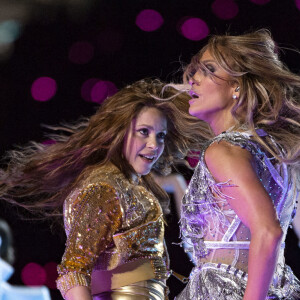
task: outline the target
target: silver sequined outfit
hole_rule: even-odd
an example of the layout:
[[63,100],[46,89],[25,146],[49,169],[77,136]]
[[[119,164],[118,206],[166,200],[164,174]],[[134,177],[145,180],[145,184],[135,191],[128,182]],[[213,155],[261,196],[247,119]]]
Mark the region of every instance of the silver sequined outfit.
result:
[[[280,164],[256,142],[252,140],[249,132],[230,132],[222,133],[207,143],[201,152],[200,159],[183,200],[182,208],[181,229],[182,238],[188,246],[186,250],[192,252],[195,267],[190,275],[189,282],[186,287],[176,299],[181,300],[205,300],[213,299],[224,300],[242,300],[247,283],[248,261],[250,238],[250,231],[241,221],[234,211],[227,206],[227,195],[222,193],[221,187],[235,186],[230,180],[217,184],[205,163],[204,158],[205,150],[213,143],[224,141],[247,150],[252,154],[255,164],[255,170],[257,175],[273,202],[284,236],[282,241],[284,241],[296,207],[295,203],[299,193],[299,187],[296,186],[297,178],[285,164]],[[285,242],[282,242],[272,283],[270,287],[267,299],[293,300],[300,299],[300,288],[299,281],[294,275],[289,267],[285,265],[284,254]],[[258,128],[257,133],[269,144],[281,151],[274,139]]]

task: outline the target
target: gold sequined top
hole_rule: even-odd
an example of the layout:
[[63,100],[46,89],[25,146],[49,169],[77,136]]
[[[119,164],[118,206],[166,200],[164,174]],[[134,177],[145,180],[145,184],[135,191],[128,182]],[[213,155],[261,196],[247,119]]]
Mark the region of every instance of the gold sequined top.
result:
[[64,297],[68,290],[76,286],[86,286],[91,288],[91,293],[95,294],[138,281],[154,278],[159,279],[165,279],[169,276],[167,254],[164,242],[164,224],[162,210],[158,201],[153,194],[138,182],[129,181],[113,164],[109,163],[105,166],[97,167],[87,177],[82,180],[66,199],[64,205],[64,221],[67,238],[66,247],[61,263],[58,267],[59,278],[56,285]]

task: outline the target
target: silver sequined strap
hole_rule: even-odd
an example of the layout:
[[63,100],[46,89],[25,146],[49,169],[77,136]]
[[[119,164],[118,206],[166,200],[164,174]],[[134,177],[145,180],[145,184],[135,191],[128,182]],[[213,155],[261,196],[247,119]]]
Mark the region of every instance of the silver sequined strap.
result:
[[222,242],[229,242],[232,237],[236,231],[241,222],[238,216],[236,215],[234,219],[228,228],[222,239]]
[[207,249],[219,249],[223,248],[228,249],[249,249],[250,241],[230,241],[226,242],[220,241],[204,241],[205,245]]
[[206,263],[201,267],[202,271],[204,269],[211,269],[220,270],[224,272],[235,276],[246,281],[247,281],[248,277],[248,275],[247,273],[243,271],[233,267],[234,266],[218,263],[220,264],[212,263]]
[[[249,249],[250,243],[250,241],[231,241],[227,242],[217,241],[204,241],[204,243],[207,249]],[[280,248],[283,249],[285,248],[285,243],[281,243],[281,244]]]

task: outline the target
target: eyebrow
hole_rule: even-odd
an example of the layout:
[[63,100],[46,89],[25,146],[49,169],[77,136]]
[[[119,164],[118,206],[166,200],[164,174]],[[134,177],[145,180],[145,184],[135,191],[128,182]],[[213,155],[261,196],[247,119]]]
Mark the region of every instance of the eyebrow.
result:
[[[137,124],[136,127],[146,127],[152,130],[154,130],[154,127],[150,125],[144,124]],[[167,128],[162,128],[164,129],[160,130],[161,131],[167,131]]]

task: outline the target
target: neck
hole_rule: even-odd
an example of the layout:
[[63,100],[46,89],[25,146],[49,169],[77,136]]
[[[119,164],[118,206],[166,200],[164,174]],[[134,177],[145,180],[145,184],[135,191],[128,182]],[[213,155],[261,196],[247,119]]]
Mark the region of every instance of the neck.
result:
[[214,121],[208,122],[208,123],[210,126],[215,135],[218,135],[223,132],[236,125],[237,125],[236,121],[233,118],[227,119],[220,118]]

